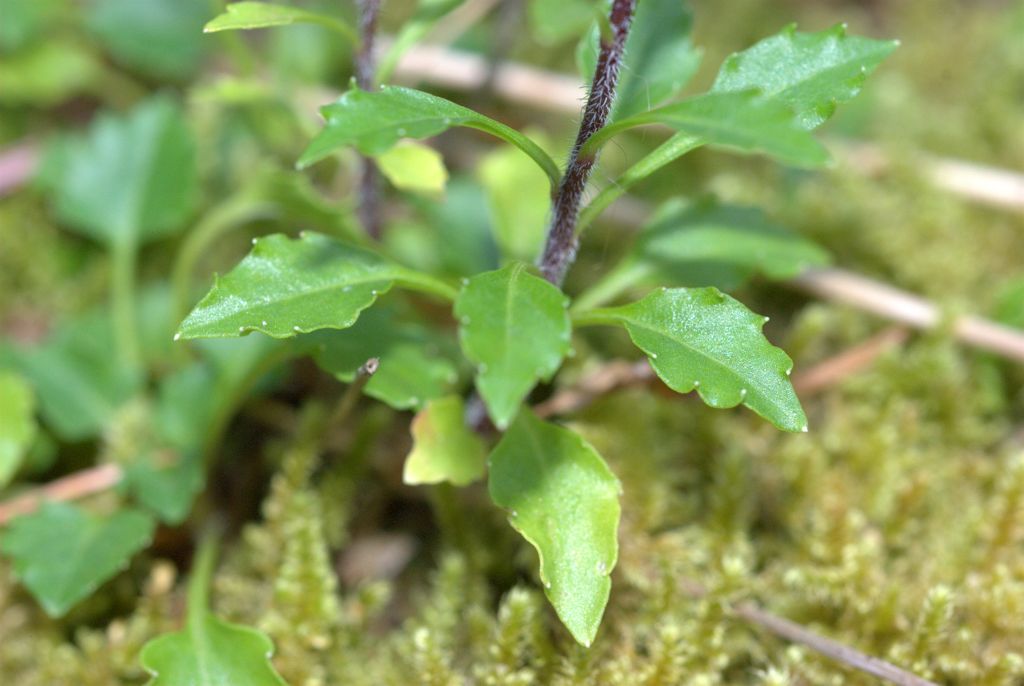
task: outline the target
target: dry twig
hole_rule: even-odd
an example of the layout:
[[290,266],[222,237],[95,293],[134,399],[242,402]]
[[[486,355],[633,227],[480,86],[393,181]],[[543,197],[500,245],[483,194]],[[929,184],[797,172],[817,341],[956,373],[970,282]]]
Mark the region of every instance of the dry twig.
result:
[[767,612],[751,602],[743,602],[731,608],[733,615],[756,625],[785,640],[803,645],[820,654],[835,661],[898,686],[937,686],[937,684],[898,667],[882,659],[873,657],[839,642],[817,634],[802,626],[791,621]]
[[0,527],[15,517],[33,512],[45,501],[66,501],[78,499],[105,491],[115,486],[122,480],[123,474],[121,467],[115,464],[104,464],[70,474],[0,504]]

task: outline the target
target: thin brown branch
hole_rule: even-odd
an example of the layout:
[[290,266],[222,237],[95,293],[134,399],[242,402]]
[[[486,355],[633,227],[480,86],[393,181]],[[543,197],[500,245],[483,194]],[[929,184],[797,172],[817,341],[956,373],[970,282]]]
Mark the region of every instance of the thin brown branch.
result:
[[[355,79],[359,88],[368,91],[375,87],[376,77],[376,50],[377,26],[380,9],[381,0],[358,0],[360,44],[355,56]],[[361,156],[360,163],[359,199],[358,211],[361,222],[368,235],[376,240],[381,236],[382,224],[380,194],[380,174],[375,161],[371,157]]]
[[[782,639],[803,645],[825,657],[898,686],[939,686],[934,682],[930,681],[879,658],[873,657],[846,645],[816,633],[792,621],[771,613],[749,600],[728,607],[730,614],[734,617],[756,625]],[[677,585],[683,593],[695,599],[703,598],[708,595],[708,589],[701,583],[693,579],[681,578]]]
[[856,346],[827,359],[801,372],[793,373],[792,384],[800,396],[811,395],[834,385],[868,367],[883,353],[902,344],[907,340],[909,333],[905,328],[894,326],[886,329]]
[[[579,379],[577,383],[559,390],[546,400],[533,407],[534,412],[542,418],[570,414],[581,410],[603,396],[617,389],[646,383],[657,377],[646,360],[635,362],[620,360],[613,360],[600,365]],[[795,373],[792,378],[793,386],[802,397],[815,394],[867,368],[884,352],[905,342],[909,335],[908,331],[901,327],[890,327],[861,343],[821,362],[802,372]]]
[[578,383],[559,391],[543,402],[534,406],[533,411],[542,418],[572,413],[584,408],[598,398],[616,389],[649,381],[656,376],[647,361],[633,362],[615,360],[601,365],[580,379]]
[[67,501],[81,498],[107,490],[117,485],[123,477],[123,472],[120,466],[115,464],[104,464],[65,476],[0,504],[0,527],[15,517],[33,512],[45,501]]
[[[942,325],[943,315],[938,305],[919,296],[851,272],[839,269],[810,270],[789,282],[792,286],[817,297],[850,306],[917,329],[929,330]],[[992,322],[982,318],[968,315],[956,318],[952,323],[952,332],[956,339],[967,344],[1024,363],[1024,331]]]
[[756,625],[785,640],[803,645],[825,657],[898,686],[939,686],[933,682],[898,667],[884,660],[866,654],[851,647],[815,633],[800,625],[784,618],[772,614],[750,602],[743,602],[731,608],[734,616]]

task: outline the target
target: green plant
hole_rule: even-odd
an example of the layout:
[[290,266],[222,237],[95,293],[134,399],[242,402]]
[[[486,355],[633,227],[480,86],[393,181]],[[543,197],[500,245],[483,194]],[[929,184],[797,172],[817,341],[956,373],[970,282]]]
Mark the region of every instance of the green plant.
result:
[[[782,279],[829,259],[822,249],[769,222],[759,211],[706,198],[677,199],[662,206],[617,265],[577,288],[562,290],[583,233],[617,197],[675,160],[703,146],[762,154],[798,168],[823,165],[829,156],[811,132],[852,96],[895,44],[849,36],[842,27],[809,34],[789,28],[726,60],[708,93],[681,97],[700,59],[688,36],[690,15],[679,2],[615,0],[579,43],[578,59],[592,87],[565,170],[549,156],[550,145],[450,100],[408,88],[385,85],[401,54],[459,2],[426,2],[403,28],[375,69],[372,49],[378,4],[365,0],[356,25],[336,15],[266,3],[236,2],[205,25],[213,33],[310,23],[353,48],[355,83],[323,111],[324,126],[298,156],[288,147],[307,136],[305,120],[274,94],[243,77],[197,87],[196,100],[215,103],[227,130],[257,112],[259,144],[314,174],[315,180],[356,178],[350,204],[325,202],[308,176],[269,165],[253,167],[227,134],[211,150],[194,142],[194,123],[170,96],[146,98],[124,115],[100,115],[83,135],[65,137],[51,147],[40,181],[61,224],[100,245],[110,259],[109,306],[62,322],[42,346],[1,348],[0,406],[0,485],[46,457],[32,454],[35,406],[54,439],[70,444],[99,440],[103,461],[117,466],[118,495],[95,508],[53,503],[13,520],[0,545],[19,578],[53,617],[70,612],[152,540],[158,523],[178,526],[189,516],[229,423],[244,404],[265,394],[282,362],[306,356],[349,386],[334,415],[310,421],[300,440],[316,445],[331,426],[348,420],[361,392],[397,410],[413,410],[413,446],[403,470],[405,483],[466,485],[486,477],[491,498],[539,554],[543,590],[575,640],[590,647],[604,612],[618,555],[619,483],[596,449],[574,430],[535,415],[529,406],[577,347],[596,360],[594,326],[624,331],[669,388],[723,409],[743,404],[784,431],[807,431],[807,420],[788,378],[793,363],[760,332],[766,320],[723,292],[756,274]],[[480,169],[492,201],[518,189],[502,187],[504,174],[535,163],[551,203],[548,230],[507,220],[494,238],[472,220],[472,199],[435,223],[434,233],[415,238],[387,213],[385,179],[413,205],[445,185],[446,173],[437,153],[418,142],[457,127],[477,129],[514,147],[491,154]],[[236,679],[280,683],[266,662],[266,638],[213,619],[205,599],[214,553],[205,545],[191,581],[186,631],[155,640],[142,654],[160,684],[176,669],[196,668],[212,645],[241,637],[253,660],[222,666]],[[115,29],[132,22],[132,2],[106,0],[90,21],[113,57],[148,77],[184,78],[203,52],[162,50]],[[256,236],[249,254],[188,313],[196,264],[217,240],[253,224],[317,229],[292,235]],[[584,192],[605,144],[649,124],[668,128],[672,134],[585,203]],[[169,288],[141,289],[138,274],[146,246],[180,237]],[[312,458],[294,474],[292,509],[308,514],[322,505],[309,491]],[[205,191],[219,200],[196,218],[203,159],[221,175]],[[192,3],[168,36],[194,29],[203,3]],[[502,621],[514,625],[526,597],[510,596]],[[553,22],[554,3],[535,3],[534,20]],[[253,57],[225,38],[242,74]],[[638,289],[650,291],[638,300],[610,305]],[[326,535],[311,525],[301,532],[316,543]],[[430,635],[417,633],[422,654],[430,654]],[[453,207],[462,197],[454,183],[447,190]],[[180,320],[173,347],[166,322]],[[170,661],[167,654],[184,651],[194,658]],[[435,497],[442,511],[447,492],[442,485]]]
[[[295,239],[277,235],[257,240],[250,255],[218,282],[181,324],[176,339],[236,337],[254,332],[289,340],[324,364],[334,346],[346,346],[361,315],[394,287],[416,294],[402,302],[415,312],[419,295],[451,305],[463,355],[473,366],[476,395],[470,399],[468,422],[484,426],[473,414],[479,401],[502,436],[487,459],[489,491],[495,503],[509,511],[509,522],[537,549],[545,592],[572,635],[586,646],[594,640],[608,596],[617,554],[617,481],[594,450],[570,430],[538,419],[524,403],[538,382],[550,381],[570,351],[573,332],[592,326],[621,327],[647,356],[656,373],[673,391],[698,393],[708,405],[725,408],[743,404],[785,431],[807,431],[807,420],[788,379],[793,363],[760,332],[765,320],[714,287],[675,287],[703,277],[698,268],[717,265],[742,272],[788,273],[821,261],[821,255],[780,231],[764,231],[743,212],[710,209],[726,217],[698,238],[692,220],[676,215],[645,234],[641,244],[659,240],[669,248],[636,252],[628,257],[630,268],[614,268],[615,289],[600,281],[580,294],[574,307],[560,288],[576,256],[579,234],[616,195],[687,152],[706,145],[765,154],[788,164],[811,167],[827,162],[828,154],[810,132],[830,117],[837,104],[856,95],[865,77],[893,48],[895,44],[848,36],[843,26],[812,35],[791,28],[727,59],[709,92],[675,101],[685,79],[671,80],[695,58],[687,51],[649,60],[665,38],[657,28],[677,5],[653,0],[640,6],[632,33],[636,0],[614,0],[607,18],[581,48],[582,62],[592,66],[593,76],[579,131],[563,173],[540,145],[495,120],[434,95],[393,85],[370,90],[367,78],[321,110],[326,124],[297,161],[303,169],[349,146],[369,157],[383,154],[401,140],[429,138],[453,127],[477,128],[521,149],[548,175],[553,199],[550,226],[536,269],[514,259],[499,269],[466,275],[460,289],[443,276],[405,267],[375,240],[379,228],[367,224],[367,235],[344,242],[309,232]],[[417,383],[405,399],[390,393],[383,401],[419,409],[417,440],[406,476],[412,482],[450,481],[461,484],[484,473],[484,450],[451,415],[458,412],[463,386],[455,379],[427,390]],[[603,146],[614,137],[649,123],[670,127],[672,138],[635,164],[581,211],[584,190]],[[380,370],[415,379],[431,373],[425,360],[391,355],[388,342],[365,349],[380,360]],[[661,286],[639,301],[615,307],[598,306],[652,273],[664,277],[673,287]],[[213,23],[219,28],[261,27],[277,16],[256,3],[244,3],[255,14],[240,22],[241,10]],[[649,90],[625,89],[625,99],[616,101],[620,69],[657,84]],[[399,322],[417,321],[413,315],[376,326],[375,336],[398,337]],[[364,360],[349,356],[345,368],[327,363],[328,371],[352,374]],[[426,335],[447,336],[451,327],[434,317]],[[687,240],[702,243],[706,253],[688,249]]]

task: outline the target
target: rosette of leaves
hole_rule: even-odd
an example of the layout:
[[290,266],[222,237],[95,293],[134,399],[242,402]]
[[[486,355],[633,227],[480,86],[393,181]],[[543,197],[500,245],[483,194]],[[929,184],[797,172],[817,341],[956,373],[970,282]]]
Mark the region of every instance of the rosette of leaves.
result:
[[[256,332],[277,338],[294,338],[316,356],[315,332],[329,331],[344,346],[357,347],[358,322],[384,298],[433,313],[416,324],[432,328],[438,341],[457,339],[465,365],[472,369],[473,389],[452,373],[445,384],[423,384],[414,404],[378,392],[378,398],[398,408],[418,408],[412,429],[414,445],[405,474],[408,482],[465,484],[485,476],[493,503],[507,511],[510,524],[537,550],[544,592],[573,638],[587,646],[594,641],[608,597],[617,553],[619,483],[598,452],[571,429],[537,417],[527,405],[536,385],[552,380],[571,351],[573,334],[588,326],[622,328],[668,387],[680,393],[695,391],[706,404],[723,409],[743,405],[784,431],[807,431],[807,420],[789,379],[792,361],[761,332],[765,319],[703,280],[700,270],[690,270],[687,282],[658,287],[634,302],[601,307],[624,290],[604,288],[600,298],[584,292],[576,300],[539,275],[533,267],[505,254],[502,266],[450,283],[445,276],[411,269],[368,240],[357,245],[314,233],[295,238],[279,235],[262,238],[237,267],[219,279],[180,326],[182,339],[233,337]],[[894,48],[894,43],[849,36],[842,26],[818,33],[800,33],[791,27],[726,60],[710,91],[680,99],[687,73],[665,74],[663,59],[691,73],[698,57],[688,40],[689,16],[655,0],[637,18],[639,30],[622,71],[633,79],[610,124],[591,137],[580,154],[594,154],[613,137],[653,123],[671,128],[672,137],[630,168],[583,211],[580,230],[619,193],[685,153],[704,145],[772,157],[784,164],[813,168],[828,161],[827,151],[812,133],[840,103],[856,95],[867,74]],[[303,168],[350,147],[366,155],[379,155],[406,139],[426,139],[458,126],[476,129],[521,149],[557,187],[559,168],[538,143],[498,121],[437,96],[411,89],[388,86],[371,92],[353,88],[321,111],[326,124],[297,162]],[[644,266],[643,278],[628,282],[632,286],[668,275],[696,249],[695,264],[710,259],[740,275],[786,276],[827,259],[819,250],[771,228],[754,212],[697,206],[689,213],[667,214],[627,259]],[[380,352],[381,368],[406,379],[433,375],[425,356],[387,356],[395,343],[382,339],[360,350],[360,356]],[[490,448],[463,419],[479,405],[501,435]],[[755,251],[725,249],[739,235]]]

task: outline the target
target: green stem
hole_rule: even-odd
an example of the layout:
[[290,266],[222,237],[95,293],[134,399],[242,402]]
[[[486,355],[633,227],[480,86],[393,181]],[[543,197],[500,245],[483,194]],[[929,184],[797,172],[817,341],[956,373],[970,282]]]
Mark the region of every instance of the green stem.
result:
[[132,238],[117,240],[111,247],[112,268],[111,277],[111,304],[113,315],[113,320],[118,352],[124,365],[134,373],[141,373],[141,354],[136,323],[136,306],[135,302],[137,246]]
[[704,141],[699,137],[686,134],[676,134],[632,166],[610,185],[604,188],[583,210],[577,223],[577,237],[588,226],[610,205],[634,185],[651,174],[687,153],[703,145]]
[[436,296],[449,301],[454,302],[458,295],[459,291],[455,288],[446,282],[423,273],[418,273],[410,271],[410,272],[395,279],[396,282],[405,288]]
[[195,228],[190,232],[179,250],[172,271],[172,278],[175,326],[188,314],[190,282],[198,261],[216,239],[234,227],[262,218],[274,217],[278,210],[276,204],[263,200],[258,200],[243,192],[229,198],[208,212]]
[[476,551],[469,538],[469,534],[464,524],[466,514],[457,501],[455,488],[450,483],[439,483],[430,488],[430,500],[438,520],[438,524],[442,534],[453,548],[463,553],[471,567],[476,568]]
[[575,328],[589,326],[617,326],[621,324],[621,318],[608,308],[600,308],[571,314],[572,323]]
[[278,365],[288,359],[293,353],[292,347],[286,344],[276,346],[252,368],[246,376],[232,389],[229,401],[221,404],[217,409],[208,426],[203,446],[203,454],[208,463],[212,458],[215,449],[220,442],[231,419],[258,382]]
[[627,290],[651,275],[652,271],[651,266],[627,259],[621,262],[573,301],[571,312],[589,310],[608,303]]
[[218,537],[212,534],[207,534],[202,539],[195,555],[187,590],[187,622],[190,628],[196,628],[201,627],[209,610],[209,589],[214,569],[218,544]]

